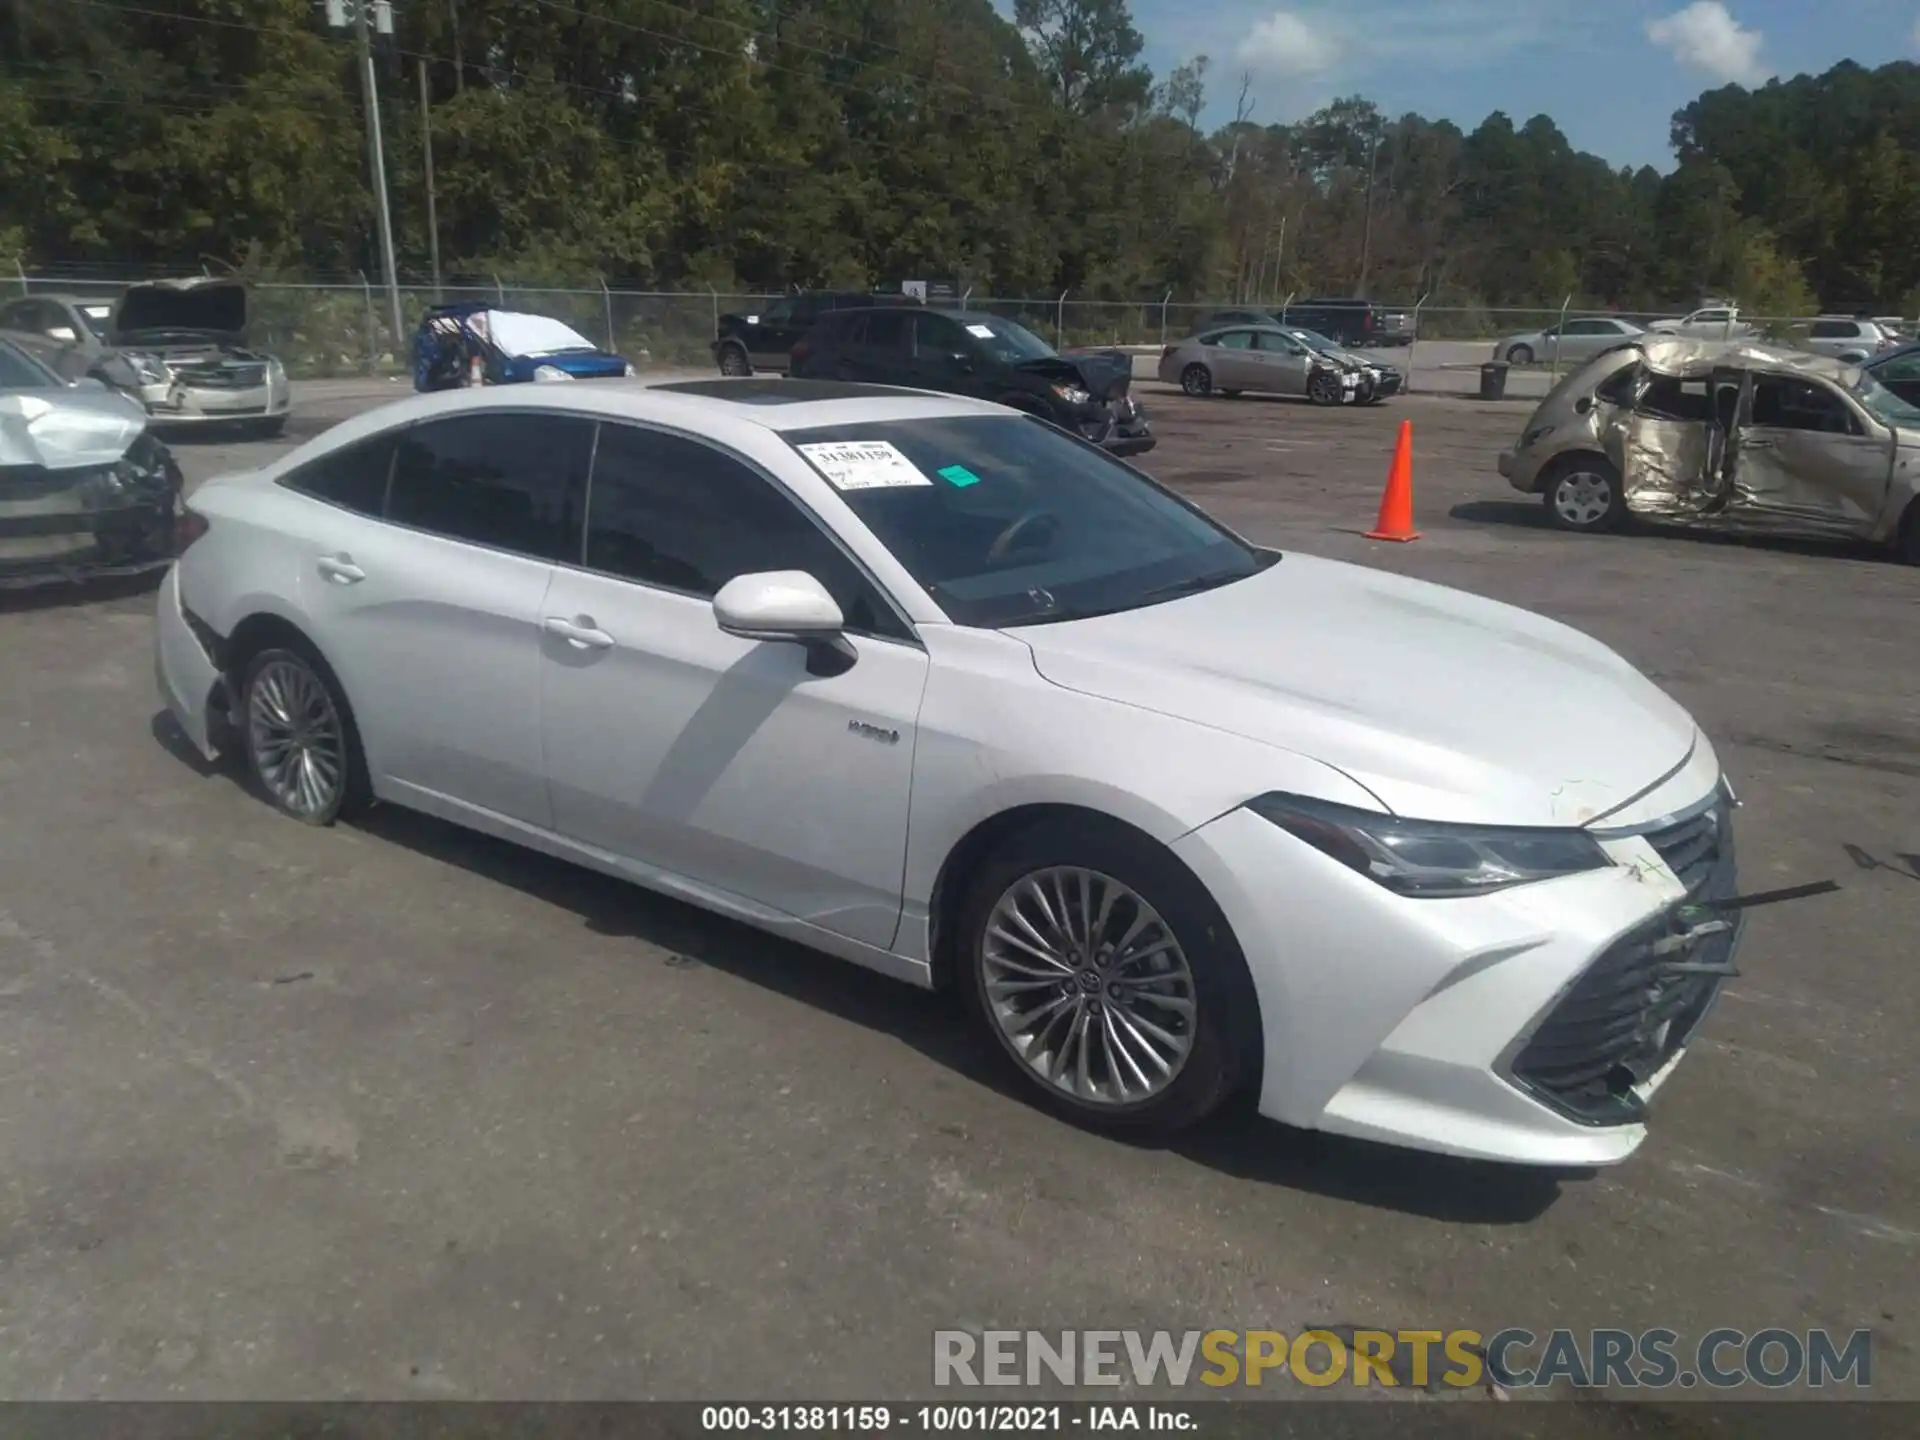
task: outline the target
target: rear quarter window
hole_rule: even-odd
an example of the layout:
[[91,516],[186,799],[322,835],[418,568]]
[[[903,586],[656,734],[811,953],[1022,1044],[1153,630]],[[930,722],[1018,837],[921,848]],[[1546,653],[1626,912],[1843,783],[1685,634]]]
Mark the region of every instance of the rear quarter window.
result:
[[279,478],[279,485],[304,495],[353,512],[376,518],[382,516],[396,443],[396,436],[388,434],[349,444],[294,469]]

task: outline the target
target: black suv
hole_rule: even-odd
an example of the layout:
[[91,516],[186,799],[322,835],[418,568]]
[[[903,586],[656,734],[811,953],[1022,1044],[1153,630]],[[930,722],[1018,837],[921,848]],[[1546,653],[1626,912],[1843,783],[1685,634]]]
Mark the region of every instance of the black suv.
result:
[[1345,345],[1372,348],[1411,345],[1414,335],[1411,316],[1403,312],[1383,309],[1366,300],[1347,298],[1310,298],[1287,304],[1282,315],[1283,324],[1313,330]]
[[837,310],[823,316],[792,352],[790,375],[801,378],[890,384],[979,398],[1037,415],[1121,457],[1151,450],[1157,442],[1141,409],[1131,400],[1132,357],[1105,351],[1064,357],[1020,324],[992,314],[917,307]]
[[774,300],[759,314],[723,314],[718,317],[717,335],[710,348],[722,375],[744,376],[760,371],[786,372],[792,348],[824,313],[852,308],[919,304],[912,297],[853,292],[806,291]]

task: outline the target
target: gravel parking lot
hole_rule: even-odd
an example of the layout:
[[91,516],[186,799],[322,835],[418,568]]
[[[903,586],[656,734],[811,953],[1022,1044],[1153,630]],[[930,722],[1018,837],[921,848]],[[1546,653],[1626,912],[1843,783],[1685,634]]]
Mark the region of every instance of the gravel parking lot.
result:
[[[0,1397],[897,1397],[930,1393],[934,1328],[1581,1327],[1873,1329],[1875,1393],[1920,1399],[1920,1108],[1911,1085],[1920,982],[1920,575],[1872,554],[1659,536],[1567,537],[1492,472],[1526,408],[1423,396],[1357,412],[1255,400],[1198,402],[1140,386],[1163,440],[1142,464],[1257,540],[1407,572],[1531,607],[1595,633],[1653,676],[1699,716],[1747,805],[1738,828],[1747,890],[1837,877],[1843,893],[1755,911],[1738,978],[1658,1104],[1651,1140],[1625,1167],[1590,1175],[1542,1175],[1399,1154],[1233,1115],[1172,1150],[1134,1147],[1068,1129],[1017,1099],[947,1003],[601,878],[392,810],[325,832],[287,822],[181,751],[154,698],[148,594],[117,592],[0,601],[0,1050]],[[1398,421],[1413,420],[1418,544],[1366,542]],[[396,388],[346,384],[303,393],[290,442]],[[180,444],[195,479],[282,447]],[[1608,735],[1554,735],[1572,772]],[[1573,1410],[1554,1434],[1601,1421]]]

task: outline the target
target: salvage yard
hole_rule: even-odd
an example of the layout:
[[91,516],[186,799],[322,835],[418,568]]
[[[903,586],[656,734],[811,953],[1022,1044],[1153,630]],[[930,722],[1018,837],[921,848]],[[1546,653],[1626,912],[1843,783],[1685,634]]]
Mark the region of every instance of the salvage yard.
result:
[[[1566,536],[1493,471],[1529,407],[1418,395],[1357,412],[1260,399],[1194,401],[1152,384],[1136,386],[1162,439],[1139,463],[1257,541],[1390,568],[1530,607],[1594,633],[1675,694],[1712,736],[1739,795],[1743,890],[1836,878],[1843,892],[1755,910],[1736,979],[1656,1106],[1650,1141],[1617,1170],[1560,1176],[1453,1163],[1228,1117],[1171,1151],[1133,1147],[1067,1128],[1018,1099],[948,1003],[608,880],[392,809],[329,831],[294,825],[185,753],[154,696],[148,593],[0,600],[0,1395],[11,1397],[898,1397],[929,1394],[935,1328],[1583,1327],[1874,1330],[1874,1393],[1920,1399],[1920,1105],[1912,1086],[1920,996],[1920,572],[1867,552],[1654,535]],[[367,402],[346,385],[299,394],[285,444],[177,446],[189,482],[275,452]],[[1416,544],[1367,542],[1400,420],[1413,421]],[[1552,737],[1571,779],[1611,738],[1597,729]]]

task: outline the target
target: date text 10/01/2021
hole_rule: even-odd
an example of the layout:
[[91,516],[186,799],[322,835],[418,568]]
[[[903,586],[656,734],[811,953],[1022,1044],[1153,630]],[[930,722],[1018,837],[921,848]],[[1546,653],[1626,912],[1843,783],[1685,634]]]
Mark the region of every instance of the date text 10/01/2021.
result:
[[1155,1404],[1081,1404],[1065,1405],[953,1404],[912,1406],[799,1404],[703,1406],[700,1427],[706,1432],[885,1432],[1062,1434],[1075,1430],[1187,1432],[1198,1428],[1189,1409]]

